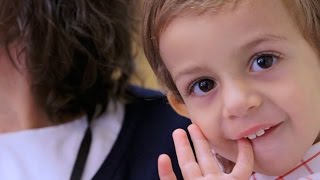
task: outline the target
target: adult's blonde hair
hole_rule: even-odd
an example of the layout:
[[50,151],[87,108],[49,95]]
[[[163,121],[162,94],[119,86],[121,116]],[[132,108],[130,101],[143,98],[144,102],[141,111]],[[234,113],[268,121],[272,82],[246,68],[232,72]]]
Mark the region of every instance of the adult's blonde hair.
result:
[[[142,31],[143,45],[146,57],[157,77],[160,84],[175,95],[177,99],[183,101],[174,83],[170,74],[162,61],[159,51],[159,39],[161,34],[172,20],[179,16],[182,16],[188,14],[201,14],[210,11],[219,11],[219,9],[227,4],[235,6],[240,2],[245,0],[146,0],[144,6],[144,14]],[[320,53],[320,0],[282,0],[285,6],[290,12],[293,19],[299,28],[305,39]]]

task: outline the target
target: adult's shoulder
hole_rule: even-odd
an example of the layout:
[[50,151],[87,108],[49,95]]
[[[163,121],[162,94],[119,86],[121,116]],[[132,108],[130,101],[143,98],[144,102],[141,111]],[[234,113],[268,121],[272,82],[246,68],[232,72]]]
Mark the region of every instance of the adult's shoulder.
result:
[[132,141],[134,144],[131,150],[133,155],[130,160],[130,167],[127,172],[127,179],[135,179],[131,177],[140,177],[140,179],[158,179],[157,164],[157,159],[160,154],[166,153],[171,157],[174,169],[178,179],[182,179],[181,174],[179,169],[172,139],[172,133],[176,128],[186,129],[190,122],[190,120],[177,114],[171,107],[167,100],[166,96],[162,93],[158,91],[146,89],[138,87],[131,87],[137,101],[133,101],[126,106],[126,112],[128,115],[137,113],[139,118]]
[[[134,109],[135,112],[139,111],[143,112],[141,116],[149,116],[150,118],[146,118],[143,120],[152,121],[150,120],[151,116],[153,122],[159,124],[159,123],[164,124],[167,128],[171,125],[181,125],[190,124],[189,120],[177,114],[172,108],[168,102],[166,95],[161,92],[157,90],[148,89],[137,86],[129,86],[128,90],[129,100],[126,106],[127,109]],[[172,119],[176,119],[173,122]]]
[[170,156],[173,164],[173,168],[176,173],[178,179],[183,179],[179,168],[172,138],[172,133],[175,129],[180,128],[185,129],[190,124],[189,120],[179,115],[171,108],[166,99],[165,95],[158,91],[143,88],[135,86],[129,86],[127,93],[129,98],[125,106],[125,112],[123,126],[111,151],[107,158],[93,179],[96,180],[105,179],[124,180],[154,180],[159,179],[157,168],[157,159],[159,155],[164,153]]
[[158,90],[154,89],[150,89],[139,86],[133,85],[129,85],[126,89],[126,93],[129,100],[131,99],[140,100],[151,101],[164,99],[166,98],[164,94]]

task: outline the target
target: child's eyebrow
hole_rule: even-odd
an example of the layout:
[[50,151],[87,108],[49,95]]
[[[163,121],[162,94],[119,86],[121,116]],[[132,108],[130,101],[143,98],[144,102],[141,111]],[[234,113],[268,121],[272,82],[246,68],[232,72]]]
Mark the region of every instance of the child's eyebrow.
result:
[[244,43],[244,45],[240,48],[243,49],[250,49],[264,42],[273,41],[273,42],[286,41],[287,39],[286,37],[277,35],[267,34],[263,34],[265,35],[260,35],[254,38],[252,39],[254,40],[249,40],[248,43]]
[[174,82],[175,82],[180,78],[183,76],[187,75],[194,74],[200,71],[204,71],[205,69],[203,67],[193,66],[189,68],[187,68],[179,72],[174,76],[172,77]]

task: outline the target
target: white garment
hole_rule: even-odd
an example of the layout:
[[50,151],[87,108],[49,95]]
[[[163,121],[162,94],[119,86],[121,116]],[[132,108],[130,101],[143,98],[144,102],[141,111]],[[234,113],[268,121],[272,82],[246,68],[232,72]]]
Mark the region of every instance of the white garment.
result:
[[[320,180],[320,141],[312,146],[308,149],[300,163],[291,170],[281,176],[268,176],[263,174],[257,173],[253,174],[250,179],[251,180],[298,180],[296,179],[303,180]],[[276,160],[275,163],[277,163]]]
[[[87,127],[86,116],[80,119],[60,125],[36,129],[25,130],[16,132],[1,134],[0,137],[0,180],[66,180],[70,179],[71,174],[81,142]],[[116,110],[110,106],[106,112],[92,123],[92,143],[82,179],[87,180],[93,177],[110,151],[120,131],[124,116],[124,105],[118,103]]]

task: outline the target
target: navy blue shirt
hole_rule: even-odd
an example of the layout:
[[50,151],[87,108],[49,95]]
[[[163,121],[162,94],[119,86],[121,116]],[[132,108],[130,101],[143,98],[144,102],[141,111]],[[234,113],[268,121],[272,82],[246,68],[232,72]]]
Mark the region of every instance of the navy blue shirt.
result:
[[175,113],[168,103],[165,96],[159,92],[144,89],[136,87],[130,87],[129,92],[131,99],[128,104],[125,105],[125,117],[122,128],[116,141],[113,148],[96,174],[93,179],[94,180],[110,179],[111,180],[155,180],[159,179],[157,167],[157,159],[160,154],[165,153],[170,156],[178,179],[183,179],[179,168],[172,138],[172,133],[174,129],[181,128],[186,129],[190,122],[188,119],[182,117]]

